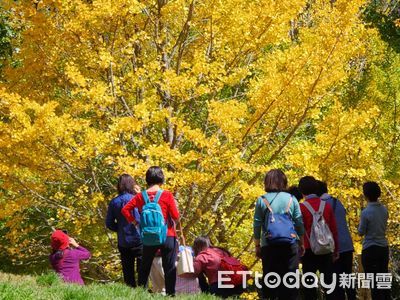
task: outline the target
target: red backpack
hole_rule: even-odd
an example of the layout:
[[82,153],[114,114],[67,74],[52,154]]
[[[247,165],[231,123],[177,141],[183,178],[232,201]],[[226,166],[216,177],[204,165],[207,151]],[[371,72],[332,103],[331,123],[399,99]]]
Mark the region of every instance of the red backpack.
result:
[[234,286],[241,285],[242,285],[243,280],[243,276],[246,276],[246,281],[250,278],[250,274],[237,274],[237,271],[246,271],[249,269],[244,265],[237,259],[233,257],[229,256],[225,256],[221,258],[221,261],[219,269],[221,271],[232,271],[235,273],[224,275],[230,278],[230,281],[223,282],[226,284],[233,284]]

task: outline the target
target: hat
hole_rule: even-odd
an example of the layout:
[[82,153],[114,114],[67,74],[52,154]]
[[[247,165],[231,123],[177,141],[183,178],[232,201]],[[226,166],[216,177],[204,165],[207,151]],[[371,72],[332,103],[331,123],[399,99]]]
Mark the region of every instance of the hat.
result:
[[52,249],[56,251],[59,250],[64,250],[69,247],[69,236],[66,234],[61,230],[57,230],[53,232],[51,236],[51,245]]

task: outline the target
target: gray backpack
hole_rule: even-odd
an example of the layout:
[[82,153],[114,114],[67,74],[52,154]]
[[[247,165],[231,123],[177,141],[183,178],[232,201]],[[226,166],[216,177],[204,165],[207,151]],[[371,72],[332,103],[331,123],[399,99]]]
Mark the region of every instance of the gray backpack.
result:
[[313,217],[313,220],[311,228],[310,236],[306,233],[307,237],[309,240],[311,249],[314,254],[318,255],[322,255],[326,254],[333,253],[335,248],[335,245],[332,233],[324,219],[323,214],[325,206],[325,201],[320,201],[320,205],[317,213],[308,202],[304,200],[303,205],[309,210]]

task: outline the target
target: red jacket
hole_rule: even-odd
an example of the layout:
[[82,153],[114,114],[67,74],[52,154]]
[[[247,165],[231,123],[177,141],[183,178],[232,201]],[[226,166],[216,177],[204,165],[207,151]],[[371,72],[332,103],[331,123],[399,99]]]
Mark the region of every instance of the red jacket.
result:
[[206,276],[210,285],[218,281],[218,272],[221,262],[221,258],[229,256],[226,252],[218,248],[209,247],[205,250],[201,251],[194,259],[194,270],[197,275],[203,272]]
[[[176,205],[175,200],[171,192],[164,190],[163,191],[159,200],[158,203],[160,206],[164,217],[168,225],[167,236],[177,237],[176,236],[175,224],[170,220],[177,220],[179,217],[179,213]],[[137,208],[141,214],[144,204],[144,200],[141,193],[139,193],[132,198],[122,209],[121,212],[127,220],[127,221],[131,223],[135,220],[131,213],[135,209],[133,208]],[[148,192],[148,194],[150,201],[154,201],[153,200],[157,192]]]
[[[338,253],[338,235],[336,221],[333,210],[329,203],[325,203],[325,208],[323,214],[323,216],[333,236],[335,244],[335,253]],[[300,207],[303,218],[304,227],[307,234],[304,235],[304,243],[305,249],[310,249],[310,243],[308,237],[310,236],[313,219],[312,215],[302,202],[301,202]],[[320,198],[311,198],[304,200],[309,203],[315,211],[318,211],[319,207],[321,201]]]

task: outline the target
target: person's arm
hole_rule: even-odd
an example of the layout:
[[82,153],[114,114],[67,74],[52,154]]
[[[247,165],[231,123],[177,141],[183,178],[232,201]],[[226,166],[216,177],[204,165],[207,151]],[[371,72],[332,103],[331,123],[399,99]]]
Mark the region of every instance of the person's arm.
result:
[[368,223],[367,215],[364,209],[361,214],[360,221],[358,229],[358,234],[362,236],[366,234],[368,225]]
[[168,206],[168,211],[169,215],[174,221],[178,221],[179,217],[179,212],[177,207],[176,202],[172,194],[173,193],[169,193]]
[[91,256],[91,255],[90,251],[85,248],[81,246],[78,246],[75,250],[77,254],[77,257],[81,260],[88,260]]
[[293,197],[292,212],[292,216],[295,227],[296,232],[299,237],[302,237],[304,234],[304,228],[303,219],[299,203],[298,202],[295,197]]
[[91,255],[90,251],[85,248],[81,246],[72,238],[70,238],[70,245],[71,245],[76,248],[71,250],[72,254],[76,259],[81,260],[86,260],[90,258],[91,256]]
[[385,220],[384,221],[387,226],[387,223],[389,219],[389,213],[387,208],[383,205],[382,205],[384,209],[384,216]]
[[116,222],[115,221],[115,217],[113,211],[113,202],[112,200],[109,204],[107,212],[106,219],[105,224],[106,222],[106,227],[110,230],[116,232],[118,231],[118,227]]
[[300,257],[304,256],[305,252],[304,239],[304,235],[300,236],[299,239],[298,243],[299,249],[299,253]]
[[194,273],[198,275],[202,273],[206,264],[206,259],[204,255],[200,254],[201,255],[196,256],[193,262],[194,268]]
[[122,209],[121,212],[122,214],[126,219],[129,223],[133,223],[136,227],[137,223],[135,219],[132,215],[132,211],[137,207],[137,202],[139,195],[138,193],[137,195],[132,198]]
[[300,256],[303,256],[305,251],[304,240],[304,227],[302,214],[299,203],[298,202],[294,196],[293,197],[293,201],[291,213],[292,213],[292,217],[294,224],[296,232],[299,238],[298,243]]
[[264,212],[262,208],[261,203],[262,200],[259,197],[256,201],[255,208],[253,224],[253,231],[255,247],[256,256],[260,258],[261,256],[261,244],[260,246],[261,233],[262,225],[264,217]]

